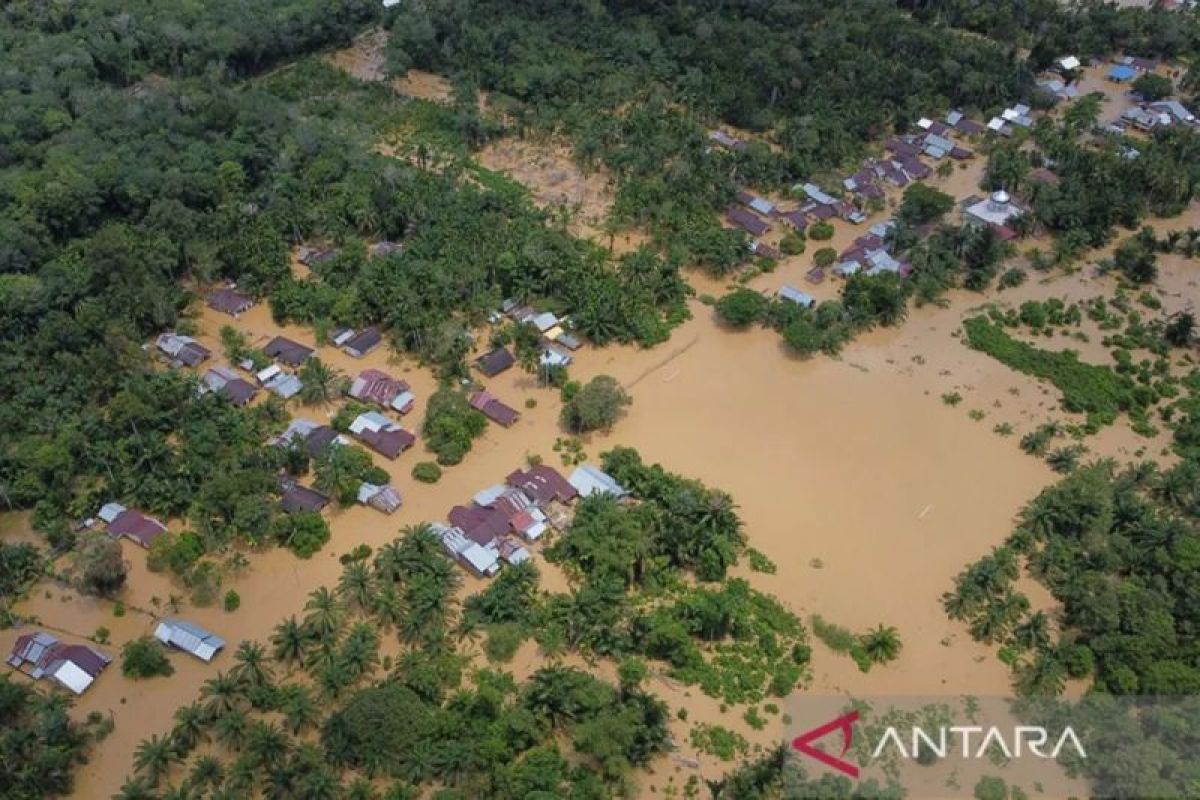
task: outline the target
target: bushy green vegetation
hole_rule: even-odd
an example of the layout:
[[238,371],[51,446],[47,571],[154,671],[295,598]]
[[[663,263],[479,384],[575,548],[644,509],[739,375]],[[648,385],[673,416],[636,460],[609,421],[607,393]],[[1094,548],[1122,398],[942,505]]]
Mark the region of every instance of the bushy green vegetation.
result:
[[74,721],[69,714],[69,703],[59,694],[51,695],[45,694],[30,686],[15,682],[8,674],[0,674],[0,761],[7,765],[0,777],[0,794],[13,800],[42,800],[47,797],[69,795],[73,787],[72,766],[85,758],[90,743],[102,735],[105,729],[98,715],[90,715],[85,725]]
[[[1192,456],[1165,471],[1143,464],[1120,469],[1109,461],[1084,466],[1044,491],[1025,508],[1009,541],[963,571],[944,600],[948,614],[967,623],[976,639],[1001,645],[1000,656],[1013,667],[1017,691],[1036,698],[1060,694],[1069,680],[1080,680],[1099,692],[1115,695],[1193,695],[1200,692],[1200,666],[1194,658],[1198,608],[1186,587],[1200,552],[1200,506],[1196,489],[1200,469]],[[1164,795],[1186,794],[1184,773],[1161,765],[1187,759],[1187,745],[1152,710],[1129,711],[1102,701],[1090,711],[1086,699],[1074,718],[1095,719],[1093,735],[1130,757],[1079,763],[1079,770],[1095,783],[1097,792],[1124,794],[1154,783]],[[1062,611],[1053,614],[1031,608],[1027,599],[1012,587],[1023,566],[1052,592]]]
[[1075,352],[1043,350],[1013,338],[999,325],[983,317],[973,317],[963,322],[968,345],[989,355],[1013,369],[1051,382],[1062,393],[1064,409],[1091,414],[1106,422],[1111,422],[1119,412],[1146,407],[1153,399],[1153,393],[1138,387],[1130,380],[1107,367],[1081,362]]
[[577,389],[564,404],[560,416],[561,424],[569,431],[576,434],[611,428],[632,400],[615,378],[605,375],[599,375]]
[[145,636],[126,642],[122,650],[121,671],[127,678],[142,679],[160,676],[168,676],[174,673],[174,668],[167,656],[162,644],[152,637]]
[[470,406],[466,394],[447,386],[440,388],[430,397],[422,430],[427,448],[437,456],[437,463],[442,466],[458,464],[471,448],[473,440],[483,433],[487,426],[487,419],[478,411]]

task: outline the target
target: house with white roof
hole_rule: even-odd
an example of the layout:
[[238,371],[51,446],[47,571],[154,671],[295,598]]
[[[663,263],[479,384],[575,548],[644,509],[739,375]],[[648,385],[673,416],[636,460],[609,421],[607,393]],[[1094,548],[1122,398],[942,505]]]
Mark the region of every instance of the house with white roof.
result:
[[568,482],[577,489],[580,496],[586,497],[596,494],[610,495],[617,498],[625,497],[630,493],[616,481],[612,476],[596,467],[586,463],[578,466],[568,478]]
[[163,618],[154,629],[154,637],[164,644],[187,652],[205,662],[210,662],[225,645],[224,640],[199,626],[178,618]]

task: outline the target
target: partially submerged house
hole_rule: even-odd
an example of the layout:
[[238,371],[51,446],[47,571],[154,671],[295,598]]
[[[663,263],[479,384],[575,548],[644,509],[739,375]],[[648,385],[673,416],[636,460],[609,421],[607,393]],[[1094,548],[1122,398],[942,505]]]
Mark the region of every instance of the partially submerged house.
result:
[[360,485],[357,496],[357,500],[361,504],[369,506],[386,514],[394,513],[402,504],[402,498],[398,491],[389,484],[381,486],[365,482]]
[[520,419],[520,413],[486,391],[477,391],[470,396],[469,402],[471,406],[482,413],[489,419],[504,427],[510,427]]
[[415,435],[405,430],[382,414],[374,411],[358,415],[348,428],[353,435],[373,450],[390,459],[394,459],[416,442]]
[[574,361],[571,355],[554,347],[546,347],[543,351],[539,358],[540,365],[545,368],[548,367],[568,366]]
[[576,490],[579,496],[588,497],[596,494],[609,495],[616,498],[622,498],[628,496],[629,492],[623,487],[610,475],[597,467],[585,463],[578,466],[569,477],[568,481]]
[[262,387],[286,400],[299,394],[303,388],[303,384],[299,377],[283,370],[279,365],[272,364],[256,373],[256,379]]
[[316,490],[302,485],[293,479],[284,477],[280,479],[281,507],[287,514],[303,511],[318,513],[327,506],[330,499]]
[[36,680],[46,677],[53,680],[76,695],[82,694],[111,662],[111,657],[88,646],[65,644],[43,630],[18,637],[6,661],[8,665]]
[[743,151],[746,147],[746,143],[740,139],[732,136],[721,130],[714,130],[709,132],[708,139],[714,143],[729,150],[738,151]]
[[399,413],[404,414],[411,410],[415,402],[415,396],[412,392],[408,383],[377,369],[368,369],[363,371],[354,379],[348,391],[349,396],[360,401],[373,403],[383,408],[391,408]]
[[540,463],[524,471],[518,469],[508,475],[505,480],[508,485],[519,489],[538,505],[543,505],[554,501],[569,503],[578,496],[578,490],[574,487],[554,468]]
[[477,577],[489,577],[496,574],[500,567],[500,555],[498,549],[483,546],[468,538],[460,528],[432,522],[431,526],[441,539],[446,551]]
[[276,336],[263,347],[263,352],[268,356],[284,364],[294,367],[299,366],[314,354],[314,350],[284,336]]
[[515,357],[506,347],[498,347],[478,357],[474,363],[477,369],[487,377],[494,377],[512,367],[515,362]]
[[209,391],[217,393],[237,406],[243,406],[251,402],[257,394],[258,389],[239,375],[236,371],[229,367],[217,366],[208,370],[201,379],[202,391]]
[[795,303],[805,308],[812,308],[815,304],[815,299],[808,293],[785,284],[778,291],[778,295],[780,299]]
[[725,219],[731,224],[743,230],[753,236],[761,236],[770,230],[770,225],[745,208],[734,206],[727,209],[725,213]]
[[149,548],[154,539],[168,530],[163,523],[136,510],[127,508],[116,502],[109,502],[100,509],[97,516],[105,525],[105,530],[113,539],[126,538],[145,548]]
[[225,645],[224,640],[212,633],[194,624],[178,618],[165,618],[160,620],[153,633],[154,637],[167,646],[185,651],[205,662],[210,662]]
[[212,292],[208,298],[208,305],[215,310],[236,317],[251,308],[254,304],[254,299],[231,288],[221,288]]
[[283,433],[269,440],[269,444],[281,447],[301,447],[311,458],[317,458],[329,447],[335,444],[344,445],[350,442],[330,426],[321,424],[302,418],[296,418],[291,421]]
[[353,357],[358,358],[363,357],[379,346],[383,340],[382,332],[377,326],[371,326],[349,337],[341,346],[344,352]]
[[171,359],[172,366],[183,366],[194,367],[211,357],[211,351],[192,337],[170,332],[166,332],[158,336],[155,341],[156,348]]

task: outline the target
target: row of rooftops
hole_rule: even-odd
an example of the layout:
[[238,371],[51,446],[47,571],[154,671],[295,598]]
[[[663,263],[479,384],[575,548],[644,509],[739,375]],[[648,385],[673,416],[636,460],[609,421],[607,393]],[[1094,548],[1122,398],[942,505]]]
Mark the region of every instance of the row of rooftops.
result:
[[517,564],[529,559],[530,555],[523,543],[534,543],[553,527],[565,530],[570,518],[564,508],[578,497],[601,493],[623,498],[629,494],[612,477],[595,467],[585,464],[576,468],[568,479],[549,465],[537,465],[510,473],[503,483],[488,487],[476,493],[469,504],[455,506],[448,511],[447,523],[434,525],[447,551],[474,574],[482,578],[494,575],[502,563]]
[[[78,696],[86,691],[112,661],[110,656],[88,645],[64,643],[50,633],[40,630],[18,636],[6,661],[8,665],[35,680],[49,678]],[[178,618],[163,618],[156,625],[152,635],[165,645],[187,652],[207,663],[225,646],[224,640],[199,626]]]

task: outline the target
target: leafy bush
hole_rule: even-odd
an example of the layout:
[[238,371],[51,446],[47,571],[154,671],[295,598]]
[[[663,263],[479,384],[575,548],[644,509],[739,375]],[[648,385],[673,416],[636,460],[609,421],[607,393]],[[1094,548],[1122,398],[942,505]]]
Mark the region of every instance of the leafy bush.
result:
[[563,407],[560,418],[563,426],[572,433],[581,433],[610,428],[617,420],[625,407],[631,404],[632,400],[614,377],[600,374],[583,386]]
[[826,241],[833,237],[835,230],[831,223],[822,221],[816,223],[807,229],[807,234],[808,238],[814,241]]
[[168,676],[174,673],[174,668],[168,659],[163,645],[151,636],[144,636],[127,643],[122,650],[122,673],[127,677],[134,679],[143,679],[158,676]]
[[721,321],[735,328],[744,328],[764,320],[770,307],[770,300],[758,292],[745,288],[738,288],[722,297],[715,305],[716,313]]
[[420,482],[432,484],[437,482],[442,477],[442,471],[436,462],[424,461],[416,463],[411,472],[412,477]]

